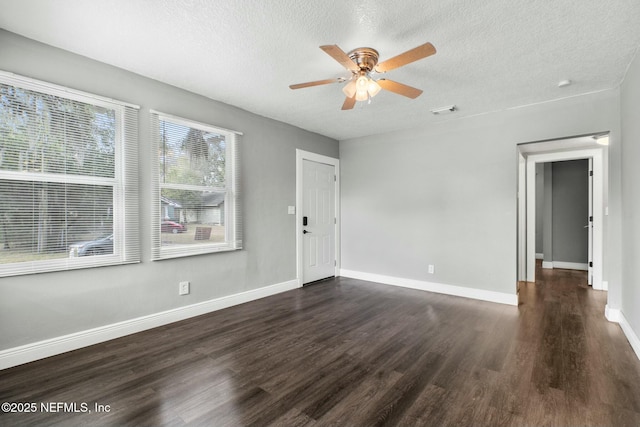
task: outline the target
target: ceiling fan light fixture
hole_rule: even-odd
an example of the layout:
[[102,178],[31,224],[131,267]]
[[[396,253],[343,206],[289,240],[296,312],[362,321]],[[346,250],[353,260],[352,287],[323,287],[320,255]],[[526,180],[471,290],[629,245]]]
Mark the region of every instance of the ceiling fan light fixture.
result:
[[369,80],[367,76],[362,73],[356,80],[356,101],[364,101],[369,99],[368,89],[369,85]]
[[357,90],[356,93],[355,97],[356,101],[366,101],[369,99],[369,95],[367,91],[365,90]]
[[352,78],[343,88],[342,90],[345,95],[349,98],[351,98],[355,95],[356,91],[356,81]]
[[368,87],[368,78],[366,75],[362,74],[356,80],[357,90],[362,90],[366,91]]
[[379,93],[382,88],[381,87],[375,80],[371,79],[369,80],[368,91],[368,92],[371,98],[375,96]]
[[[436,50],[430,42],[424,44],[400,54],[381,63],[378,62],[379,54],[375,49],[364,47],[357,48],[346,53],[336,45],[326,45],[320,46],[321,49],[339,63],[351,73],[351,77],[342,89],[346,97],[341,110],[351,110],[357,101],[371,101],[382,89],[413,99],[421,95],[422,90],[387,79],[374,80],[370,76],[372,72],[383,73],[400,67],[435,54]],[[334,83],[343,83],[346,79],[340,77],[290,85],[290,89],[298,89]]]
[[[370,101],[371,98],[378,94],[381,89],[380,85],[374,80],[370,78],[367,73],[361,72],[355,80],[355,97],[356,101]],[[346,90],[347,88],[346,86],[344,92],[348,97],[352,89],[350,88],[348,94]],[[352,97],[353,95],[349,96]]]
[[378,83],[366,74],[362,73],[357,77],[352,78],[342,89],[343,93],[349,98],[355,98],[356,101],[368,101],[379,93],[382,88]]

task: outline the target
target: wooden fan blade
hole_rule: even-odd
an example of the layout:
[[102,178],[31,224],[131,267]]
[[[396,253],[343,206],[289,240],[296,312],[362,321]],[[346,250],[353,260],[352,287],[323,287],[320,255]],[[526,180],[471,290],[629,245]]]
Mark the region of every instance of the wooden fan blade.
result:
[[360,69],[356,63],[341,49],[336,45],[325,45],[320,47],[321,49],[342,65],[347,69],[356,72],[358,72]]
[[390,80],[385,79],[381,79],[376,82],[385,90],[390,91],[395,93],[401,95],[414,99],[421,95],[423,91],[419,89],[400,83]]
[[436,53],[436,48],[430,43],[428,42],[424,44],[380,63],[375,67],[375,71],[379,73],[383,73],[388,71],[405,65],[432,55]]
[[342,110],[348,110],[353,108],[356,102],[355,96],[353,97],[346,97],[342,107]]
[[322,80],[303,83],[290,85],[290,89],[297,89],[315,86],[329,84],[334,83],[338,83],[344,81],[344,79],[342,78],[337,78],[333,79],[328,79]]

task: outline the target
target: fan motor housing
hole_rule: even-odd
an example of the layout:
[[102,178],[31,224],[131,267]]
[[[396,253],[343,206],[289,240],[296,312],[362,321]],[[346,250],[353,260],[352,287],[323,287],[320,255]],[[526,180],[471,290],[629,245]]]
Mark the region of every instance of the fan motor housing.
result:
[[358,66],[362,70],[367,72],[371,72],[378,63],[379,56],[378,51],[372,48],[364,47],[354,49],[347,53],[350,59],[352,59]]

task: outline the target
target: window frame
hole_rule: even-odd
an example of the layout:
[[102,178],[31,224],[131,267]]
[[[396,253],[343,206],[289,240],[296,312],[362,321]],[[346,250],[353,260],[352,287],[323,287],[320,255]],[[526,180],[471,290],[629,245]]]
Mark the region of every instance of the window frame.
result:
[[[185,184],[168,184],[160,182],[160,166],[159,157],[153,156],[151,171],[152,190],[151,195],[151,261],[231,251],[242,249],[242,230],[240,200],[239,144],[242,133],[217,126],[157,111],[151,110],[152,153],[159,153],[162,147],[160,132],[161,121],[165,121],[174,124],[217,134],[224,135],[225,139],[225,187],[219,187]],[[225,242],[203,243],[195,245],[177,245],[173,247],[162,246],[161,219],[159,213],[161,206],[161,193],[163,188],[196,191],[210,191],[224,194]]]
[[83,257],[70,257],[68,248],[66,257],[43,260],[8,263],[0,264],[0,277],[60,271],[140,262],[138,214],[138,111],[140,107],[136,105],[3,71],[0,71],[0,83],[20,88],[112,110],[114,111],[115,127],[114,178],[72,174],[7,171],[0,169],[0,179],[19,182],[43,182],[99,186],[112,186],[113,229],[113,253]]

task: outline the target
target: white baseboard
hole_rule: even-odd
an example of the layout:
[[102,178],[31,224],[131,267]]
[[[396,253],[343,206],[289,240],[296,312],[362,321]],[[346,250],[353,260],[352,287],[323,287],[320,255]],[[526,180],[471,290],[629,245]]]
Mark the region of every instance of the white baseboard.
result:
[[562,262],[564,261],[552,261],[553,266],[552,268],[568,269],[577,270],[588,271],[588,263]]
[[536,253],[535,256],[536,259],[544,259],[544,254],[542,253]]
[[472,288],[408,279],[341,269],[340,276],[390,285],[403,287],[438,293],[457,296],[498,303],[517,306],[518,301],[514,285],[514,293],[512,294],[498,292]]
[[619,309],[614,309],[610,308],[608,304],[605,307],[605,316],[608,321],[616,323],[619,323],[621,314]]
[[640,340],[637,335],[631,327],[624,315],[620,312],[619,321],[620,326],[628,340],[638,359],[640,359]]
[[588,271],[588,263],[579,263],[559,261],[542,261],[542,269],[552,269],[556,268],[563,269],[570,269],[575,270]]
[[620,326],[636,355],[640,360],[640,340],[637,335],[633,330],[625,317],[619,309],[613,309],[606,305],[605,308],[605,316],[610,322],[619,323]]
[[0,370],[81,348],[186,319],[269,296],[294,289],[299,288],[299,281],[295,279],[277,284],[214,299],[120,322],[66,335],[0,351]]

